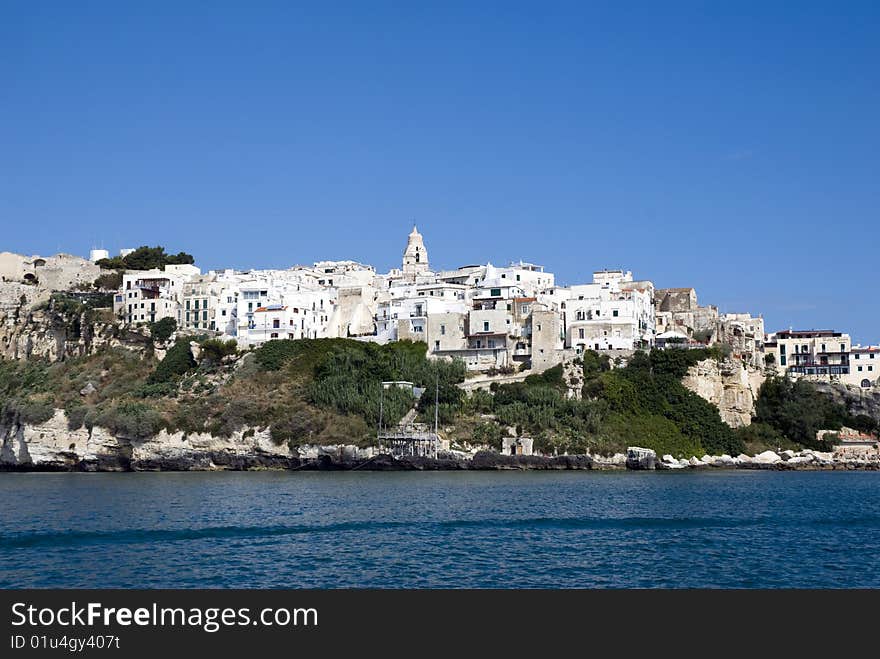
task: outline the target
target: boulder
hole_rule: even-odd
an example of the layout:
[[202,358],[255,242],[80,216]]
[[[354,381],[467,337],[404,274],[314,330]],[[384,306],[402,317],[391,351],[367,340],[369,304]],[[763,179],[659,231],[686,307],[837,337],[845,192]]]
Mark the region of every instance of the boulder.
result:
[[747,464],[751,462],[752,462],[752,457],[747,455],[743,453],[742,453],[737,456],[737,461],[741,464]]
[[796,456],[796,453],[792,450],[785,450],[780,453],[779,456],[782,460],[787,461]]
[[669,454],[664,454],[661,459],[656,465],[656,469],[680,469],[687,465],[687,462],[683,465],[675,458]]
[[757,455],[753,458],[752,462],[760,464],[774,464],[780,462],[781,460],[780,456],[771,450],[767,450]]
[[691,467],[702,467],[706,466],[707,463],[704,462],[694,456],[693,455],[688,462]]
[[640,447],[627,447],[626,468],[636,470],[652,470],[656,468],[657,462],[656,452],[654,450]]
[[97,390],[93,383],[90,380],[79,392],[81,396],[87,396],[93,393]]

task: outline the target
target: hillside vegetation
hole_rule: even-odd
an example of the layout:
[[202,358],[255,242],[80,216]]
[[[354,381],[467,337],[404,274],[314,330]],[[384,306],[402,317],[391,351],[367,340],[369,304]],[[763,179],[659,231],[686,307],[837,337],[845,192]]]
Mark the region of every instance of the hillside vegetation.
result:
[[[749,447],[794,445],[827,448],[815,439],[815,430],[845,426],[876,430],[874,419],[853,417],[803,382],[768,380],[760,392],[755,425],[735,431],[721,421],[717,408],[682,386],[681,378],[699,360],[724,357],[718,349],[637,352],[624,367],[612,368],[608,358],[589,351],[582,356],[582,399],[570,398],[561,365],[521,381],[466,395],[457,385],[466,378],[463,363],[427,360],[425,344],[402,341],[382,346],[348,339],[276,340],[242,354],[233,343],[201,337],[196,350],[191,350],[192,337],[165,344],[174,327],[153,326],[155,344],[143,356],[119,347],[98,354],[51,364],[38,361],[0,361],[0,423],[7,426],[17,421],[37,423],[47,420],[57,407],[66,411],[70,428],[102,426],[125,437],[144,438],[161,431],[206,432],[225,437],[244,428],[270,429],[273,441],[293,446],[308,443],[368,443],[374,440],[380,414],[386,426],[397,423],[415,404],[422,422],[433,423],[435,385],[439,402],[438,417],[455,443],[498,446],[511,429],[535,438],[537,449],[549,453],[611,453],[635,444],[682,457],[707,453],[736,455]],[[417,402],[406,388],[382,388],[382,381],[407,381],[427,391]]]

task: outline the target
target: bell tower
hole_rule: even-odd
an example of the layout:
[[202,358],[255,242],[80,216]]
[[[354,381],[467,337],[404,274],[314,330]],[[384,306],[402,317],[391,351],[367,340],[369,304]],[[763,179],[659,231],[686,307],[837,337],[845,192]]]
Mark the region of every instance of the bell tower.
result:
[[412,232],[409,234],[407,245],[403,257],[403,274],[414,277],[417,275],[425,273],[429,271],[429,266],[428,255],[424,245],[423,238],[414,224]]

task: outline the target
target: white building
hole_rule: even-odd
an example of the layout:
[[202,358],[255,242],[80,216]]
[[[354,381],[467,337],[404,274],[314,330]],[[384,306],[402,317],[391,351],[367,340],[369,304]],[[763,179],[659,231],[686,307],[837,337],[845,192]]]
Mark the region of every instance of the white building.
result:
[[631,350],[650,347],[653,343],[655,331],[654,299],[654,288],[651,282],[633,281],[631,272],[602,270],[594,273],[592,284],[574,285],[553,296],[553,302],[557,304],[564,319],[565,335],[565,346],[580,352],[587,350],[605,351],[612,350]]
[[121,316],[126,322],[131,324],[155,322],[167,317],[174,318],[179,327],[181,323],[180,310],[184,284],[199,273],[199,269],[191,265],[167,265],[164,270],[130,271],[123,274],[122,288],[114,295],[114,312]]
[[221,272],[213,272],[195,277],[183,285],[181,327],[193,331],[206,330],[219,332],[230,337],[236,336],[237,330],[238,277],[234,271],[228,270]]

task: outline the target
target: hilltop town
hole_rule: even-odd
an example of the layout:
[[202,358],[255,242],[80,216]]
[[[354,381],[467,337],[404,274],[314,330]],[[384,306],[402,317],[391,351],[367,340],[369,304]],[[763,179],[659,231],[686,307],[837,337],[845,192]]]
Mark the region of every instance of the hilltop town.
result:
[[[230,454],[273,455],[282,462],[309,454],[308,446],[377,444],[365,456],[394,444],[392,454],[469,456],[488,447],[519,456],[613,453],[630,445],[649,446],[676,461],[714,450],[728,459],[744,450],[819,450],[831,455],[837,441],[858,452],[877,453],[876,429],[880,420],[880,346],[854,345],[845,331],[789,329],[768,333],[759,313],[719,313],[717,306],[699,304],[695,288],[662,288],[625,270],[596,270],[588,283],[561,286],[542,264],[467,265],[451,270],[433,270],[424,238],[414,226],[406,240],[400,267],[385,273],[355,261],[323,261],[282,270],[199,270],[191,255],[144,247],[111,257],[105,250],[93,250],[88,259],[63,254],[45,257],[0,253],[0,356],[0,403],[5,465],[32,464],[34,453],[47,452],[47,465],[91,464],[105,450],[117,468],[145,449],[144,465],[155,465],[168,452],[193,453],[193,437],[204,436],[204,465],[223,464]],[[16,432],[23,446],[25,437],[56,437],[58,446],[16,450]],[[806,414],[811,419],[797,425],[791,418]]]
[[[520,261],[503,266],[470,264],[453,270],[432,270],[424,239],[415,226],[407,239],[400,268],[379,274],[374,267],[351,261],[321,261],[284,270],[220,270],[203,273],[193,263],[169,263],[161,269],[124,271],[111,303],[115,317],[129,325],[149,324],[172,317],[180,330],[234,339],[241,348],[255,347],[273,339],[348,338],[382,344],[403,339],[425,342],[430,358],[462,359],[469,372],[482,373],[540,372],[590,350],[624,358],[638,349],[726,345],[736,359],[757,370],[772,366],[777,373],[867,388],[876,387],[880,378],[880,346],[854,345],[847,333],[834,330],[784,330],[767,333],[761,315],[750,313],[720,313],[714,305],[699,305],[695,288],[657,288],[651,280],[636,280],[628,270],[600,270],[593,273],[592,282],[560,287],[544,266]],[[70,256],[28,258],[7,253],[0,255],[0,274],[6,286],[20,284],[3,292],[7,308],[40,283],[45,291],[92,280],[105,272],[94,263],[111,263],[107,251],[93,250],[88,263]],[[135,251],[128,249],[119,254],[123,258]]]

